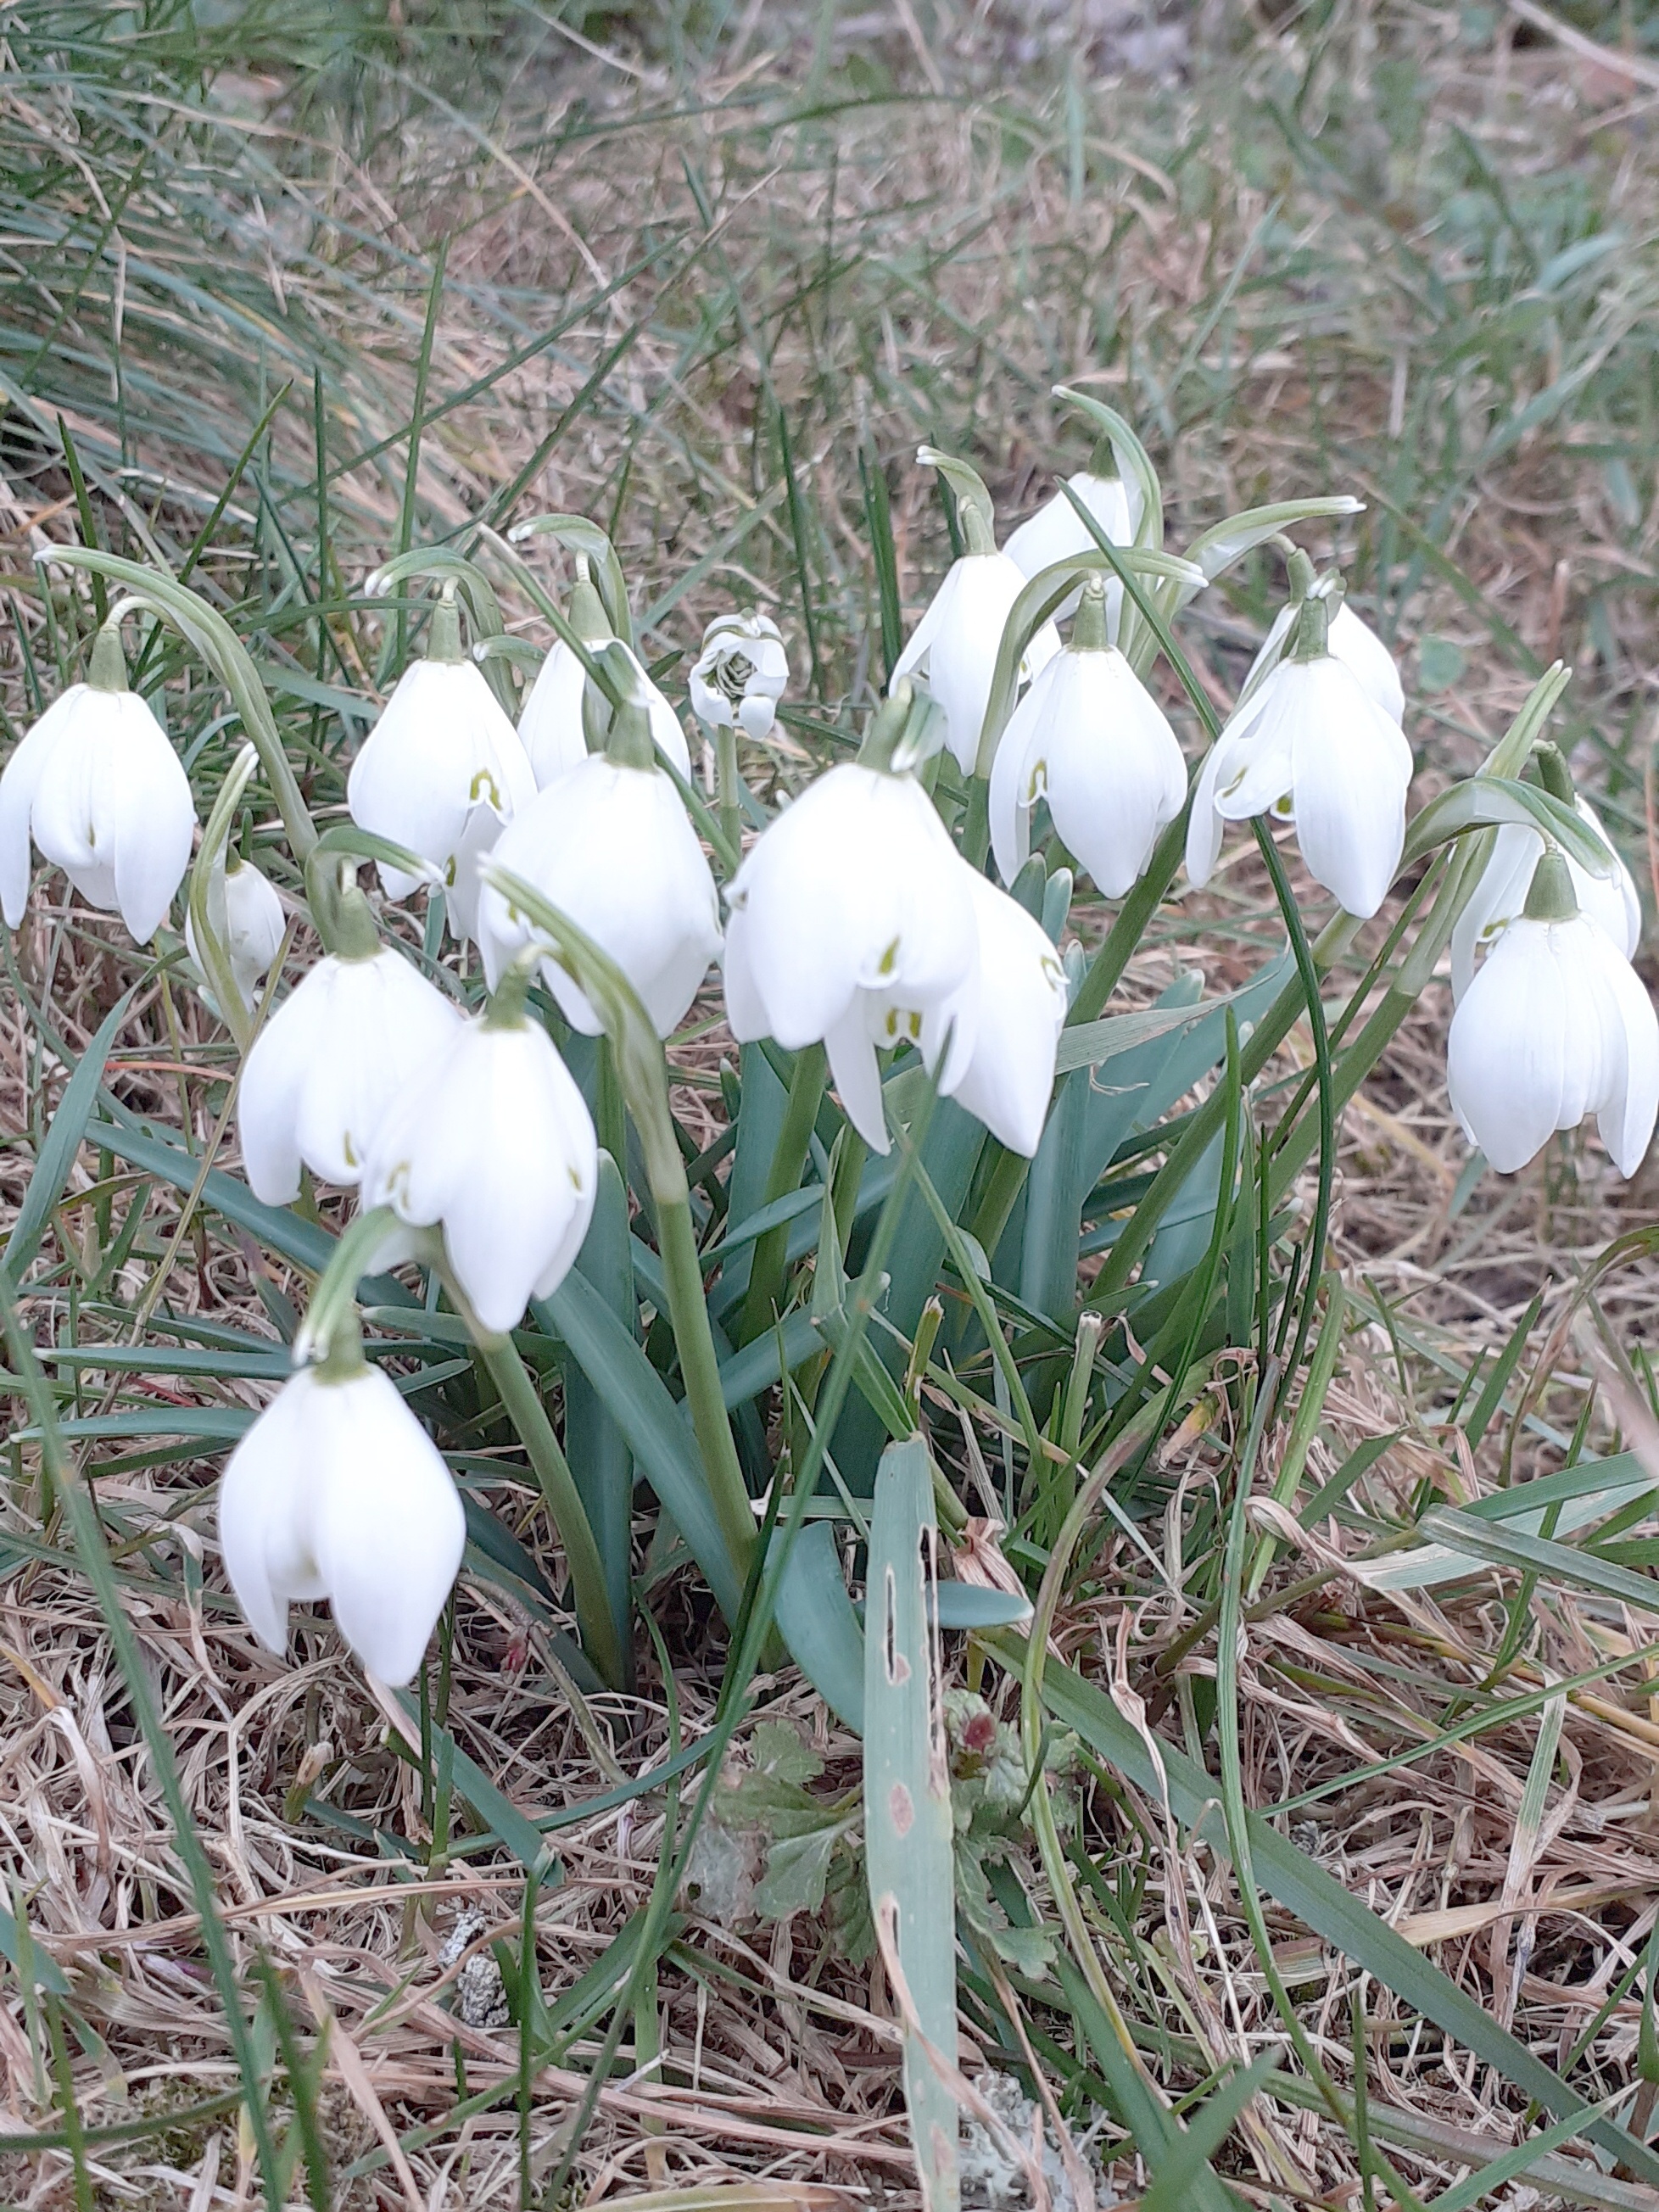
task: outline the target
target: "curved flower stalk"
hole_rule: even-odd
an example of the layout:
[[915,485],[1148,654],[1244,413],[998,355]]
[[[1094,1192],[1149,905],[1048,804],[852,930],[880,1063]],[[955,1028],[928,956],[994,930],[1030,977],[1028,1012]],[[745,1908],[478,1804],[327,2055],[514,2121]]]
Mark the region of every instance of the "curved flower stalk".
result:
[[954,1031],[950,1062],[939,1080],[947,1093],[970,1054],[978,940],[969,876],[927,794],[911,775],[894,769],[914,704],[910,686],[902,679],[872,720],[858,761],[830,769],[772,822],[750,852],[730,887],[724,974],[728,1019],[739,1042],[769,1036],[788,1050],[823,1041],[848,1115],[872,1148],[885,1153],[890,1143],[882,1108],[876,1046],[915,1042],[931,1068]]
[[[707,860],[670,778],[656,763],[645,700],[637,684],[633,697],[616,711],[605,752],[586,757],[509,823],[495,849],[501,866],[538,888],[617,964],[664,1037],[682,1022],[720,945],[718,896]],[[538,933],[497,891],[486,886],[480,902],[477,933],[487,980],[494,985]],[[556,959],[544,962],[546,980],[567,1018],[584,1034],[599,1035],[605,1024],[578,983]]]
[[1515,1172],[1533,1158],[1555,1131],[1573,1128],[1590,1113],[1620,1174],[1632,1176],[1646,1153],[1659,1111],[1659,1015],[1629,962],[1602,928],[1578,908],[1565,859],[1552,849],[1535,866],[1523,913],[1504,928],[1456,1006],[1448,1040],[1448,1089],[1462,1127],[1499,1173]]
[[777,624],[768,616],[754,611],[717,616],[705,629],[702,652],[689,677],[690,702],[698,720],[712,729],[739,727],[753,740],[764,740],[774,726],[777,705],[788,684],[788,661]]
[[220,1480],[217,1530],[225,1565],[239,1603],[262,1644],[279,1657],[286,1651],[289,1605],[327,1598],[342,1636],[371,1674],[394,1686],[413,1678],[460,1565],[465,1543],[465,1513],[446,1463],[389,1378],[364,1362],[354,1312],[319,1366],[303,1368],[285,1384],[234,1449]]
[[[1461,1000],[1473,979],[1477,952],[1486,951],[1523,909],[1537,865],[1547,848],[1543,833],[1523,823],[1507,823],[1496,831],[1490,856],[1458,921],[1451,939],[1451,975],[1455,1000]],[[1594,875],[1568,850],[1562,853],[1579,910],[1602,929],[1624,958],[1632,958],[1641,939],[1642,918],[1639,896],[1627,866],[1617,854],[1595,809],[1573,791],[1563,762],[1554,745],[1540,745],[1536,750],[1545,787],[1569,806],[1607,849],[1616,864],[1612,875]]]
[[199,595],[166,574],[93,547],[54,546],[50,558],[56,563],[93,571],[122,585],[128,596],[121,613],[138,609],[169,622],[209,666],[228,693],[250,742],[255,746],[268,788],[276,800],[295,862],[303,867],[317,842],[318,834],[289,759],[265,691],[248,653],[227,621]]
[[[494,842],[504,821],[535,797],[536,779],[518,736],[477,664],[463,656],[453,587],[448,586],[434,613],[428,656],[410,663],[353,762],[346,786],[351,818],[364,830],[397,842],[441,870],[446,884],[446,924],[458,939],[476,934],[478,859]],[[398,901],[410,896],[422,878],[381,862],[380,877],[388,896]]]
[[238,1126],[245,1169],[255,1194],[267,1204],[287,1204],[299,1195],[301,1164],[325,1181],[351,1187],[358,1182],[384,1116],[419,1072],[445,1051],[462,1022],[457,1008],[401,955],[381,942],[363,896],[353,884],[330,897],[325,895],[329,860],[309,871],[313,911],[334,906],[332,933],[339,950],[319,959],[266,1022],[245,1061],[238,1096]]
[[546,1033],[525,1011],[528,963],[508,969],[483,1015],[453,1028],[445,1046],[416,1066],[375,1128],[362,1177],[366,1207],[386,1206],[411,1228],[441,1227],[445,1254],[454,1278],[485,1329],[503,1335],[519,1323],[532,1297],[549,1297],[575,1261],[592,1218],[598,1181],[597,1136],[581,1095]]
[[1108,644],[1106,587],[1092,577],[1083,590],[1078,621],[1066,648],[1049,661],[1018,705],[1002,736],[990,774],[989,813],[994,850],[1004,881],[1011,884],[1028,855],[1030,813],[1045,796],[1057,834],[1107,896],[1121,897],[1145,871],[1161,829],[1181,811],[1187,793],[1187,768],[1170,722],[1120,651]]
[[[969,466],[925,446],[918,450],[918,461],[941,468],[955,489],[967,550],[953,564],[903,649],[894,669],[893,685],[910,676],[923,676],[945,715],[945,739],[963,772],[973,774],[1005,627],[1027,580],[1016,562],[995,548],[992,505],[982,482]],[[1034,678],[1060,647],[1051,620],[1039,628],[1025,646],[1019,669],[1022,678]]]
[[1328,649],[1328,600],[1304,599],[1288,650],[1226,722],[1202,766],[1194,799],[1186,848],[1188,877],[1196,888],[1206,884],[1218,860],[1224,823],[1264,814],[1295,823],[1302,855],[1313,876],[1357,919],[1376,913],[1399,866],[1404,842],[1404,799],[1413,770],[1411,750],[1397,723],[1376,702],[1351,669]]
[[601,1016],[644,1158],[670,1304],[670,1318],[710,1498],[732,1565],[740,1577],[746,1570],[757,1539],[754,1518],[732,1435],[703,1289],[702,1273],[690,1212],[690,1190],[668,1098],[668,1070],[662,1044],[648,1016],[620,969],[571,919],[491,855],[483,864],[484,884],[526,916]]
[[148,945],[166,916],[188,866],[197,821],[189,782],[177,754],[148,702],[128,689],[118,625],[127,607],[118,607],[96,635],[86,680],[70,686],[28,730],[0,773],[0,906],[11,929],[21,925],[29,891],[31,841],[92,907],[118,913],[135,942]]

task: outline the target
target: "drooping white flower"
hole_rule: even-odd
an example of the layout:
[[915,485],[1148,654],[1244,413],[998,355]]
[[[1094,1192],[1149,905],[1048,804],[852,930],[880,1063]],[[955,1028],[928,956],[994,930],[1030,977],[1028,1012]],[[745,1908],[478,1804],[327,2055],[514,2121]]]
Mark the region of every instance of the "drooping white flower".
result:
[[[1404,693],[1398,669],[1392,655],[1373,629],[1344,601],[1329,620],[1327,641],[1329,653],[1349,669],[1376,705],[1400,724],[1404,719]],[[1247,699],[1258,678],[1278,661],[1297,610],[1295,602],[1289,602],[1277,614],[1249,672],[1242,696]]]
[[[671,1035],[683,1019],[720,945],[718,896],[707,860],[671,781],[658,768],[629,766],[598,753],[586,757],[509,823],[495,848],[494,860],[539,890],[615,961],[633,987],[661,1036]],[[493,885],[485,884],[479,910],[477,938],[490,987],[536,933]],[[584,1034],[598,1035],[604,1024],[579,986],[556,961],[543,965],[548,985],[568,1020]]]
[[366,1365],[339,1380],[306,1368],[287,1382],[232,1453],[219,1486],[218,1533],[227,1571],[244,1613],[263,1644],[279,1656],[286,1650],[289,1603],[329,1599],[339,1632],[371,1674],[395,1686],[413,1677],[460,1565],[466,1537],[464,1509],[444,1461],[386,1375]]
[[[278,954],[285,932],[283,911],[276,892],[258,866],[241,860],[234,866],[214,869],[208,891],[211,921],[226,951],[244,1007],[252,1012],[258,984]],[[185,933],[187,950],[199,973],[206,974],[191,918],[186,908]],[[210,988],[202,992],[210,1005],[214,1004]]]
[[750,851],[730,888],[724,969],[726,1006],[734,1036],[742,1042],[769,1035],[788,1050],[823,1040],[848,1117],[873,1149],[885,1152],[889,1141],[882,1112],[876,1046],[915,1042],[931,1066],[954,1028],[953,1066],[960,1068],[971,1048],[971,1002],[961,1020],[953,1002],[976,968],[978,936],[968,876],[929,798],[913,777],[849,762],[828,771],[779,815]]
[[1398,724],[1373,699],[1346,665],[1328,652],[1282,659],[1231,716],[1203,764],[1193,803],[1187,845],[1187,868],[1194,887],[1206,883],[1218,859],[1224,823],[1264,814],[1294,822],[1302,854],[1310,872],[1352,915],[1364,920],[1377,912],[1398,866],[1403,845],[1405,796],[1413,774],[1412,751]]
[[752,612],[717,617],[705,629],[702,650],[689,677],[690,702],[698,719],[711,728],[739,726],[752,739],[763,739],[773,728],[777,702],[788,684],[787,658],[776,623],[763,614]]
[[[538,788],[544,789],[588,755],[582,702],[589,679],[581,661],[562,640],[556,640],[544,660],[521,712],[518,733],[530,759]],[[627,647],[618,646],[632,663],[648,717],[651,736],[658,752],[689,779],[691,760],[684,729],[671,702]]]
[[[1097,550],[1097,543],[1062,490],[1059,489],[1009,536],[1004,550],[1028,580],[1054,563]],[[1141,504],[1138,489],[1132,494],[1119,477],[1085,471],[1074,474],[1066,481],[1115,546],[1133,545]],[[1107,583],[1108,605],[1114,629],[1122,586],[1114,576]],[[1076,610],[1079,594],[1074,590],[1056,611],[1060,618],[1067,618]]]
[[1455,1008],[1448,1039],[1448,1092],[1465,1132],[1499,1172],[1515,1172],[1533,1158],[1554,1131],[1574,1128],[1587,1114],[1595,1114],[1601,1136],[1621,1176],[1632,1176],[1646,1153],[1659,1109],[1659,1016],[1632,965],[1601,927],[1573,905],[1571,878],[1560,854],[1549,851],[1537,865],[1525,912],[1504,929]]
[[[1473,978],[1477,951],[1486,951],[1522,910],[1536,866],[1546,848],[1542,835],[1522,823],[1507,823],[1497,830],[1491,858],[1455,927],[1449,945],[1454,998],[1460,1000]],[[1633,957],[1640,939],[1642,920],[1639,896],[1628,868],[1615,853],[1616,873],[1611,877],[1593,876],[1569,854],[1563,854],[1580,911],[1601,927],[1626,959]],[[1577,814],[1613,850],[1599,817],[1586,799],[1575,796]]]
[[[901,653],[894,672],[894,685],[908,676],[921,674],[946,718],[946,742],[964,772],[972,773],[1006,620],[1027,579],[1005,551],[966,552],[955,562]],[[1021,664],[1022,678],[1035,678],[1060,647],[1058,635],[1050,621],[1032,636]]]
[[465,1023],[442,1053],[415,1072],[374,1139],[363,1179],[364,1206],[387,1205],[411,1227],[440,1225],[454,1276],[485,1328],[503,1333],[517,1325],[531,1297],[550,1296],[577,1256],[591,1219],[598,1182],[598,1139],[582,1096],[544,1030],[524,1017],[520,993],[509,993],[513,1004],[495,1003],[484,1016]]
[[588,678],[583,664],[562,638],[556,639],[547,653],[520,712],[518,736],[530,762],[538,787],[542,790],[587,757],[583,714],[583,696]]
[[[349,810],[358,827],[398,843],[443,872],[447,920],[453,935],[470,938],[475,932],[477,898],[477,860],[492,847],[503,822],[534,797],[537,781],[523,745],[477,665],[459,656],[458,617],[447,601],[434,611],[433,655],[410,664],[353,763],[346,782]],[[416,889],[421,878],[382,863],[380,876],[388,897],[404,899]]]
[[1069,1004],[1065,973],[1057,951],[1041,925],[1015,901],[963,861],[976,922],[979,955],[976,975],[967,988],[975,997],[971,1020],[963,1026],[969,1049],[950,1093],[1006,1147],[1030,1158],[1038,1150],[1053,1090],[1058,1042]]
[[21,922],[30,884],[30,838],[49,864],[60,867],[90,906],[118,913],[133,939],[147,945],[164,920],[189,862],[197,821],[188,780],[177,754],[148,702],[126,688],[118,641],[106,629],[94,644],[90,680],[70,686],[28,730],[0,774],[0,902],[9,927]]
[[1104,592],[1097,582],[1084,597],[1076,629],[1066,648],[1049,660],[1016,708],[1000,741],[989,782],[989,817],[997,865],[1009,884],[1028,855],[1030,816],[1045,795],[1056,832],[1107,896],[1121,897],[1145,870],[1159,832],[1180,811],[1186,797],[1187,771],[1177,740],[1163,712],[1117,648],[1106,645]]
[[267,1204],[283,1205],[298,1196],[301,1163],[325,1182],[356,1185],[384,1116],[422,1066],[444,1052],[461,1023],[458,1009],[402,956],[384,945],[365,957],[325,957],[316,963],[266,1023],[244,1064],[238,1098],[239,1132],[245,1170],[255,1194]]

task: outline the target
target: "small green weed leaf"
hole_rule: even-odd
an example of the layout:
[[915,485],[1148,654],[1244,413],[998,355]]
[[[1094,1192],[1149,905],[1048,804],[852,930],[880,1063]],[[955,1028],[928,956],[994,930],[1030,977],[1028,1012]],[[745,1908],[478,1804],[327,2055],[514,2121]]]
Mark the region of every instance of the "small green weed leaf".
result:
[[1424,696],[1434,696],[1446,690],[1460,680],[1467,666],[1465,651],[1455,642],[1433,634],[1421,638],[1419,647],[1419,689]]

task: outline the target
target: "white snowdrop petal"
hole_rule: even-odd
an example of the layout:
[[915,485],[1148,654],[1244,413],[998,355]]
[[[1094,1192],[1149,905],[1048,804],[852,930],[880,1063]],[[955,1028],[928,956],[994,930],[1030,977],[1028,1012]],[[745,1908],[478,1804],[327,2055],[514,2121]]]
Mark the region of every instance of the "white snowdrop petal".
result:
[[344,1639],[371,1674],[394,1687],[413,1678],[461,1564],[465,1538],[465,1510],[445,1462],[387,1376],[370,1368],[349,1382],[316,1384],[319,1424],[328,1422],[327,1463],[316,1489],[316,1550],[337,1625]]
[[539,789],[545,789],[568,770],[588,757],[581,710],[587,672],[564,640],[558,639],[548,653],[520,711],[518,732]]
[[1476,1144],[1499,1173],[1516,1172],[1535,1156],[1558,1126],[1564,1079],[1564,1016],[1555,961],[1533,935],[1546,925],[1521,921],[1506,932],[1474,978],[1454,1015],[1448,1039],[1448,1088],[1454,1107]]
[[1402,775],[1395,726],[1339,664],[1328,660],[1307,665],[1312,677],[1292,728],[1292,779],[1298,844],[1310,871],[1349,913],[1365,920],[1376,913],[1389,889],[1403,849],[1405,800],[1410,760]]
[[[657,769],[626,767],[599,754],[585,759],[535,800],[502,833],[494,854],[497,864],[537,888],[621,968],[664,1036],[681,1023],[719,947],[718,897],[708,861],[672,781]],[[499,891],[484,891],[477,927],[488,975],[494,980],[532,933]],[[566,1016],[585,1033],[596,1034],[601,1024],[577,985],[551,962],[546,977]]]
[[294,1586],[307,1579],[297,1571],[307,1552],[307,1479],[313,1464],[308,1413],[313,1379],[303,1372],[284,1385],[234,1449],[220,1479],[216,1513],[218,1536],[225,1568],[243,1613],[265,1648],[280,1657],[286,1649],[289,1603],[293,1596],[314,1594]]
[[77,713],[80,702],[91,687],[81,683],[71,686],[46,709],[12,751],[0,776],[0,907],[9,928],[19,927],[26,908],[31,878],[32,813],[37,788],[52,750]]
[[971,1054],[951,1094],[1007,1146],[1030,1158],[1041,1139],[1054,1085],[1057,1043],[1068,1005],[1065,978],[1056,951],[1039,924],[1010,896],[969,868],[979,945],[979,969]]
[[1634,1175],[1647,1153],[1659,1113],[1659,1019],[1648,991],[1615,943],[1604,937],[1589,955],[1602,978],[1619,1029],[1622,1052],[1621,1085],[1595,1103],[1600,1133],[1620,1174],[1627,1178]]
[[125,728],[112,730],[100,745],[93,822],[98,842],[112,856],[116,895],[124,923],[137,943],[149,943],[167,915],[189,865],[196,827],[195,809],[187,777],[177,754],[145,703],[132,693],[112,695],[117,702],[132,702],[123,715]]
[[846,1115],[872,1152],[884,1157],[891,1147],[882,1103],[882,1081],[866,1007],[861,994],[851,998],[841,1017],[830,1026],[823,1037],[832,1081]]

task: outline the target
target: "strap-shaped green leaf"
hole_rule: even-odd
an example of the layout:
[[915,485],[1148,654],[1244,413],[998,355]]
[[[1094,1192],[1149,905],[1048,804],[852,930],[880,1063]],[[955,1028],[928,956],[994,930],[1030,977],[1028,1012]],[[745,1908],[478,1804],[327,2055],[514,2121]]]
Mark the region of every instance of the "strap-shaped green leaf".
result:
[[776,1594],[775,1620],[793,1657],[820,1695],[847,1726],[861,1733],[864,1711],[864,1635],[848,1594],[831,1522],[816,1519],[801,1528],[790,1553]]
[[125,993],[95,1033],[70,1078],[41,1148],[0,1262],[11,1285],[17,1287],[36,1254],[52,1211],[63,1194],[95,1107],[107,1059],[131,1004],[132,990]]
[[1620,866],[1616,857],[1589,823],[1543,787],[1504,776],[1481,775],[1455,785],[1437,796],[1412,821],[1401,864],[1407,867],[1442,843],[1460,834],[1516,823],[1533,829],[1559,847],[1592,876],[1611,878]]
[[581,1273],[574,1268],[550,1298],[533,1308],[548,1333],[562,1339],[627,1440],[640,1468],[674,1518],[727,1620],[736,1621],[745,1579],[732,1556],[713,1504],[696,1444],[679,1407],[629,1329]]
[[904,2029],[903,2080],[925,2212],[954,2212],[959,2199],[956,2104],[915,2033],[954,2066],[957,2026],[953,1826],[937,1631],[931,1620],[937,1539],[930,1455],[919,1436],[887,1449],[878,1473],[871,1531],[865,1659],[865,1825],[869,1894],[877,1927],[895,1915],[894,1941],[915,2015]]
[[[1311,520],[1351,516],[1363,511],[1364,502],[1351,495],[1338,495],[1276,503],[1231,516],[1202,533],[1187,548],[1187,560],[1202,570],[1206,582],[1212,582],[1246,553],[1294,524]],[[1187,604],[1194,592],[1183,587],[1162,610],[1168,617]]]

